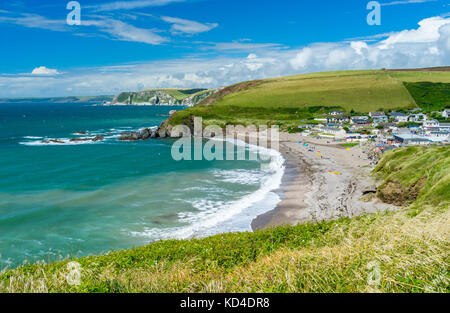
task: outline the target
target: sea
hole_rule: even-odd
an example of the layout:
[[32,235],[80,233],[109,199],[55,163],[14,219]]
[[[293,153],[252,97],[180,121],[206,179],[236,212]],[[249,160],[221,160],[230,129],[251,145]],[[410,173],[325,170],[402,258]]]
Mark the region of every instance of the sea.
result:
[[[140,106],[103,106],[90,103],[0,103],[0,271],[31,263],[52,262],[69,258],[103,254],[109,251],[136,247],[160,240],[198,238],[226,232],[251,231],[250,222],[258,215],[273,209],[280,200],[276,191],[280,185],[284,170],[284,160],[278,152],[247,145],[236,140],[232,144],[245,147],[248,158],[240,161],[174,160],[171,152],[176,139],[155,139],[133,142],[122,142],[117,140],[122,133],[160,125],[171,110],[180,110],[184,107]],[[97,142],[74,142],[69,139],[91,137],[102,135],[106,140]],[[270,155],[262,160],[248,157],[254,153]],[[47,142],[55,138],[63,143]]]

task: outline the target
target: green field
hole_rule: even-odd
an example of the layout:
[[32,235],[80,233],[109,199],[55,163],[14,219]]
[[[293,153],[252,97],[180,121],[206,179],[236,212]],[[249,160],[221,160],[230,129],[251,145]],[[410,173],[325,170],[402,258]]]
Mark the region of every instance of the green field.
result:
[[214,104],[217,105],[251,107],[271,106],[292,107],[299,108],[313,106],[340,107],[349,112],[353,110],[360,112],[370,112],[382,108],[386,109],[409,108],[414,107],[414,101],[399,81],[382,71],[356,71],[352,72],[334,72],[286,77],[261,81],[260,85],[235,93],[228,94]]
[[418,106],[426,112],[438,111],[442,111],[445,109],[450,109],[450,83],[414,82],[405,82],[404,85],[408,90],[415,100]]
[[391,72],[387,72],[394,77],[404,82],[431,82],[435,83],[437,82],[446,83],[450,83],[450,71],[395,71]]
[[[277,228],[251,233],[229,233],[202,239],[160,241],[141,248],[112,252],[106,255],[64,261],[46,265],[30,265],[0,273],[0,292],[179,292],[183,293],[202,292],[423,292],[450,292],[448,264],[448,249],[450,242],[450,215],[449,204],[450,184],[450,153],[447,147],[415,147],[395,150],[386,153],[374,172],[382,182],[379,196],[384,197],[389,184],[397,190],[408,192],[408,197],[395,198],[407,207],[394,213],[381,213],[350,219]],[[74,265],[69,261],[76,261],[80,267],[79,284],[70,284]]]
[[188,119],[194,116],[201,116],[204,120],[204,125],[216,124],[223,127],[228,124],[253,125],[280,125],[283,130],[295,129],[299,124],[313,122],[314,117],[322,116],[332,110],[343,110],[349,113],[365,113],[376,111],[405,110],[419,106],[425,110],[439,110],[448,106],[450,71],[440,72],[436,71],[430,72],[423,71],[411,72],[376,70],[364,70],[362,71],[346,71],[317,73],[260,80],[239,83],[222,89],[194,107],[187,110],[178,112],[170,121],[171,125],[184,124],[189,125]]

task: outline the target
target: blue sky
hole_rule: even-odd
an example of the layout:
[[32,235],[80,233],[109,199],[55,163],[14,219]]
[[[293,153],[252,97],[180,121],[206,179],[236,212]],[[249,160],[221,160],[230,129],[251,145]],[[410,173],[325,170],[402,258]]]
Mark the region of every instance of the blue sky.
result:
[[81,7],[81,25],[66,25],[67,1],[57,0],[32,1],[0,0],[0,39],[3,44],[0,50],[0,97],[83,95],[111,94],[126,90],[160,87],[216,87],[244,80],[317,71],[390,67],[408,67],[449,65],[450,44],[447,37],[450,32],[449,0],[381,0],[381,25],[370,26],[367,22],[367,0],[316,0],[139,0],[135,1],[79,0]]

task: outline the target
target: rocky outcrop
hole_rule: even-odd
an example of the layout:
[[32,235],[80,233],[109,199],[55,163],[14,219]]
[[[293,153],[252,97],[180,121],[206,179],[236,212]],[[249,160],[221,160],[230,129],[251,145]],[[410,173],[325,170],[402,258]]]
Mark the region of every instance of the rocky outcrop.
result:
[[159,89],[157,90],[150,90],[138,92],[124,92],[114,97],[114,98],[110,105],[146,105],[169,106],[193,106],[199,103],[216,92],[216,90],[196,89]]
[[52,143],[53,144],[64,144],[65,142],[58,139],[51,139],[47,141],[41,141],[41,143],[48,144]]
[[[97,142],[102,141],[106,138],[102,137],[104,136],[98,135],[94,137],[78,138],[73,138],[68,141],[73,143],[75,142],[77,143],[84,142]],[[41,141],[41,143],[48,144],[63,144],[67,143],[67,139],[48,139],[50,140]]]
[[102,137],[104,136],[99,135],[95,136],[92,140],[94,142],[102,141],[106,138]]
[[104,136],[98,135],[93,138],[74,138],[70,139],[70,142],[87,142],[89,141],[96,142],[102,141],[106,138],[102,137]]
[[138,131],[134,132],[123,133],[118,139],[120,141],[133,141],[146,140],[151,138],[155,138],[157,136],[156,131],[154,131],[149,128],[145,128]]
[[182,103],[183,106],[187,106],[189,107],[194,106],[198,104],[218,91],[217,89],[211,89],[213,90],[208,90],[203,92],[197,93],[184,99]]

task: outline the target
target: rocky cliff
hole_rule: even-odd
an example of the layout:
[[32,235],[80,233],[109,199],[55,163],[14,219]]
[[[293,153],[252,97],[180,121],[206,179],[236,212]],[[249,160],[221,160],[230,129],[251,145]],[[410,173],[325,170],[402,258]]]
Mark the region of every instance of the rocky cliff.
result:
[[149,90],[138,92],[124,92],[114,97],[114,98],[110,105],[149,105],[172,106],[178,105],[187,106],[193,106],[200,102],[217,91],[214,89],[209,90],[205,89],[155,89],[153,90]]

